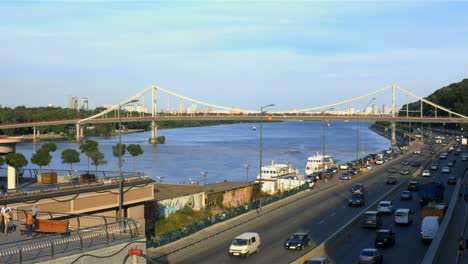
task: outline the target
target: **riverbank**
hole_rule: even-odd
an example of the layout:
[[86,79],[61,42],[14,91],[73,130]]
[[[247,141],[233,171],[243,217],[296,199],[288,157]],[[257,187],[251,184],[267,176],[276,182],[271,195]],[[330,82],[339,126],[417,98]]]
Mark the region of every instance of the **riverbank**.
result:
[[[61,134],[41,134],[38,136],[36,136],[36,140],[67,140],[69,139],[71,135]],[[126,134],[137,133],[147,131],[143,129],[126,129],[121,131],[122,134]],[[29,135],[23,135],[23,140],[28,141],[33,141],[35,137],[31,134],[27,134]],[[112,135],[118,135],[119,131],[117,130],[112,133]]]

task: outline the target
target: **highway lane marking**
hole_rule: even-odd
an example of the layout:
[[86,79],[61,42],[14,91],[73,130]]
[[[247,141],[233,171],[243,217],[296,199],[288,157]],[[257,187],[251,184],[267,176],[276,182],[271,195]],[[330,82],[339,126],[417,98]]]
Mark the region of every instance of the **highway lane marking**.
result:
[[321,220],[321,221],[317,223],[320,224],[321,224],[325,222],[325,220]]
[[332,217],[337,214],[336,213],[336,212],[334,212],[329,216]]

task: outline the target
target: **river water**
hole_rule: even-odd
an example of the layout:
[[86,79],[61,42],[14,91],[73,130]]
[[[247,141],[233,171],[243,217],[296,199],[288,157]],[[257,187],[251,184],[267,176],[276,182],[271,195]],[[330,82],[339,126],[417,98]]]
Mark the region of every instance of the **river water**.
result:
[[[235,124],[188,128],[180,128],[159,130],[159,136],[166,136],[166,143],[152,146],[148,142],[151,132],[145,132],[122,135],[122,143],[127,144],[140,144],[145,152],[136,158],[136,170],[143,172],[151,178],[157,179],[162,176],[165,183],[177,183],[193,181],[203,183],[204,179],[202,172],[207,172],[206,179],[208,183],[226,180],[231,181],[244,181],[247,177],[247,170],[245,165],[249,165],[248,174],[249,180],[253,180],[259,172],[259,123],[242,123]],[[289,163],[303,173],[308,156],[322,151],[323,123],[315,121],[287,121],[263,123],[263,164],[274,163]],[[342,162],[354,159],[356,155],[356,121],[346,122],[339,121],[330,123],[326,128],[326,154],[332,154],[334,159]],[[365,153],[372,153],[389,148],[390,144],[388,140],[367,129],[371,123],[360,122],[360,156],[363,144]],[[90,138],[99,142],[99,149],[103,152],[108,163],[99,167],[98,170],[117,171],[118,161],[112,154],[112,146],[118,142],[118,136]],[[74,148],[79,151],[78,144],[64,141],[55,141],[58,148],[56,152],[52,153],[53,158],[51,164],[52,169],[69,169],[69,164],[61,164],[61,152],[67,148]],[[22,153],[29,161],[32,154],[44,141],[37,143],[23,142],[17,145],[17,152]],[[127,152],[123,157],[123,171],[133,171],[133,159]],[[87,169],[87,158],[82,154],[80,163],[73,165],[73,169]],[[30,163],[26,168],[37,168],[35,164]]]

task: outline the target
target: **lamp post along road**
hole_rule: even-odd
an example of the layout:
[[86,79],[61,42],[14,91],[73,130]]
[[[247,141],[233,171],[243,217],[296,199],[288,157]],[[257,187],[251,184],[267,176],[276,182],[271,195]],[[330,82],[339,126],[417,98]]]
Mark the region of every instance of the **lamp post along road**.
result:
[[138,100],[132,100],[130,101],[119,105],[118,110],[119,127],[119,131],[118,156],[118,163],[119,183],[119,219],[123,218],[123,188],[124,182],[122,170],[122,127],[121,114],[121,110],[122,106],[124,106],[128,104],[138,102]]
[[[260,194],[262,191],[262,156],[263,140],[262,136],[263,124],[263,117],[264,113],[263,109],[269,107],[274,106],[274,104],[268,104],[270,105],[261,106],[260,109],[260,134],[259,153],[260,157],[259,164],[259,176]],[[259,209],[261,213],[262,205],[262,199],[260,199],[259,205]]]
[[328,122],[326,122],[325,117],[326,112],[330,110],[332,110],[335,108],[329,108],[329,109],[322,111],[322,113],[323,121],[322,119],[323,125],[323,139],[322,159],[322,171],[325,172],[325,156],[326,138],[326,127],[328,124]]
[[[361,166],[365,165],[364,164],[364,152],[365,154],[364,145],[364,141],[362,136],[361,135],[362,141],[362,147],[361,154],[362,152]],[[364,109],[363,112],[363,114],[366,114],[366,111],[368,107],[376,98],[374,96],[367,104]],[[358,123],[358,118],[357,121]]]

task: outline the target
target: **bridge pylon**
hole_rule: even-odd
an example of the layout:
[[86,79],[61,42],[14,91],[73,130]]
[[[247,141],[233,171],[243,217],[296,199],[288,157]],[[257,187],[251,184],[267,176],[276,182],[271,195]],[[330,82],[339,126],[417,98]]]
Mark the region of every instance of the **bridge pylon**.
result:
[[154,144],[152,145],[159,143],[157,142],[158,134],[158,127],[157,122],[153,120],[152,122],[151,120],[151,131],[150,144]]

